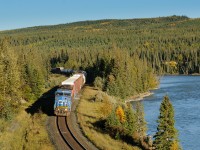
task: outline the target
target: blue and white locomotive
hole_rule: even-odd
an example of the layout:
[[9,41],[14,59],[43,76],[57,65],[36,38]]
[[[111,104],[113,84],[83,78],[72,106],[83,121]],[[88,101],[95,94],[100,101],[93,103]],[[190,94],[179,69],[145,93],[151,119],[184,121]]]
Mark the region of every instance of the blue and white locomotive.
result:
[[74,99],[77,95],[85,83],[86,81],[86,77],[85,72],[81,72],[83,73],[78,73],[73,75],[73,76],[62,82],[60,87],[59,87],[55,93],[54,113],[55,115],[60,116],[68,116],[70,114],[72,103]]

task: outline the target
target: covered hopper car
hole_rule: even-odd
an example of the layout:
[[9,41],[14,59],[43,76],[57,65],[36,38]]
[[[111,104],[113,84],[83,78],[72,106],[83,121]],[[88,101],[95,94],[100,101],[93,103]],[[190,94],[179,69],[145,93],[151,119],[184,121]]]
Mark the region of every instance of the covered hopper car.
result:
[[73,76],[62,82],[60,87],[59,87],[55,93],[54,113],[54,115],[61,116],[68,116],[70,113],[72,104],[74,99],[80,91],[84,84],[85,84],[86,80],[86,73],[84,72],[80,73],[77,73],[73,75]]

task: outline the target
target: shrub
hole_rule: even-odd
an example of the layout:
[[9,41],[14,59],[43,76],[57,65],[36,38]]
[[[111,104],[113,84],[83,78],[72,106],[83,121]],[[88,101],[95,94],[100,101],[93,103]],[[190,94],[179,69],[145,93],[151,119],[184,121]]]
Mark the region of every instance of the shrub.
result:
[[104,98],[105,98],[105,94],[103,92],[99,91],[98,92],[95,96],[94,101],[97,102],[103,102]]
[[94,83],[93,83],[95,88],[99,90],[102,90],[104,86],[104,82],[102,78],[100,77],[96,77]]
[[111,102],[109,101],[108,97],[105,97],[104,101],[103,99],[103,104],[101,108],[100,106],[100,110],[103,116],[103,117],[107,117],[112,111],[113,107]]

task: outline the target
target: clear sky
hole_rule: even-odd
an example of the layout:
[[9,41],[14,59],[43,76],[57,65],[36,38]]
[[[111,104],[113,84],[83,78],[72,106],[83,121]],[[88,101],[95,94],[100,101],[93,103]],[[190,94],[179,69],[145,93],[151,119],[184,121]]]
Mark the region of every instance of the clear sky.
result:
[[167,16],[176,15],[185,15],[191,18],[200,18],[200,0],[0,0],[0,30],[6,30],[27,27],[43,25],[50,25],[80,21],[90,20],[109,19],[119,19],[142,18],[147,18]]

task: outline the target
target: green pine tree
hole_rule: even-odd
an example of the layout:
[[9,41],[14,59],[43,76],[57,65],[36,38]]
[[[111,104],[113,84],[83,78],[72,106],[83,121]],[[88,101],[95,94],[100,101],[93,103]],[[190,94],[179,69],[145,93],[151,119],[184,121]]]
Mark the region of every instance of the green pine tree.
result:
[[129,132],[127,134],[131,136],[133,135],[133,134],[136,130],[135,123],[136,125],[136,118],[135,113],[132,108],[132,106],[129,102],[128,105],[128,106],[126,110],[126,122],[127,120],[126,130]]
[[[165,96],[161,104],[160,109],[160,114],[158,119],[158,123],[157,132],[154,137],[155,138],[154,142],[154,146],[156,149],[157,150],[169,150],[174,149],[174,148],[178,150],[181,149],[178,142],[178,133],[174,125],[175,125],[174,114],[174,110],[172,105],[168,97],[169,96]],[[177,146],[174,146],[175,145]]]
[[136,102],[136,130],[140,138],[142,138],[146,136],[147,126],[145,119],[144,108],[142,103],[140,102]]

